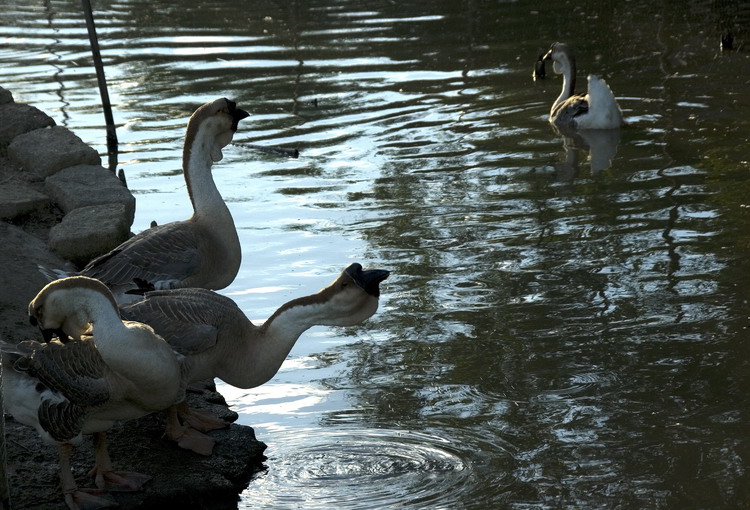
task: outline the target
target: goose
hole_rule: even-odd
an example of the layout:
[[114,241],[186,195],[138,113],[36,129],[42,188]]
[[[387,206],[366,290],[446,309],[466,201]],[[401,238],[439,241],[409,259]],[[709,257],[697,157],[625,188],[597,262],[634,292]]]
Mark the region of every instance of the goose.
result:
[[552,60],[554,73],[563,75],[562,91],[551,107],[549,118],[549,122],[556,126],[583,129],[612,129],[620,127],[623,123],[621,111],[610,88],[604,80],[592,75],[588,75],[588,92],[584,94],[574,94],[576,75],[576,65],[574,55],[566,43],[555,42],[545,56],[543,60]]
[[[241,247],[232,216],[217,188],[211,172],[212,165],[223,158],[222,149],[231,142],[239,121],[250,115],[227,98],[219,98],[200,107],[193,113],[188,123],[183,152],[183,172],[193,209],[193,215],[186,220],[154,226],[127,240],[109,252],[90,261],[78,274],[98,279],[114,290],[118,302],[127,302],[139,298],[128,293],[138,286],[134,282],[157,289],[196,287],[218,290],[227,287],[234,279],[241,264]],[[55,271],[55,277],[68,276]]]
[[[184,356],[185,374],[188,383],[218,378],[235,387],[247,389],[259,386],[270,380],[277,372],[301,334],[314,325],[349,326],[363,322],[377,311],[380,293],[379,284],[389,276],[389,271],[377,269],[364,270],[360,264],[354,262],[344,270],[332,284],[314,294],[292,300],[281,306],[260,326],[253,325],[232,299],[208,290],[194,288],[146,292],[142,300],[123,305],[121,311],[123,317],[148,324],[178,352]],[[166,436],[178,442],[179,446],[209,455],[213,444],[212,440],[199,432],[227,426],[223,421],[189,410],[185,404],[171,407],[168,418]]]
[[[70,509],[107,507],[113,503],[104,489],[115,486],[136,491],[150,478],[139,473],[114,471],[107,449],[106,432],[116,420],[128,420],[170,407],[184,396],[179,355],[146,324],[121,321],[115,298],[109,289],[97,280],[82,276],[75,276],[50,282],[30,302],[28,310],[30,322],[44,330],[64,329],[73,337],[65,343],[26,340],[14,345],[5,343],[0,346],[3,381],[2,389],[5,408],[19,422],[36,429],[43,440],[57,446],[62,489],[66,503]],[[80,443],[84,434],[93,434],[95,442],[95,464],[92,470],[98,489],[78,489],[71,470],[71,456],[75,445]]]

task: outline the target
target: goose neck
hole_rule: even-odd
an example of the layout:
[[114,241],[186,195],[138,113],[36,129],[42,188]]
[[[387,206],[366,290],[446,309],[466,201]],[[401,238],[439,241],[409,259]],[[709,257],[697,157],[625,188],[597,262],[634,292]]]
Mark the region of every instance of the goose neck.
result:
[[211,172],[213,163],[211,153],[213,141],[199,134],[190,143],[186,143],[183,156],[183,171],[189,196],[194,210],[197,215],[207,215],[219,209],[226,209],[226,206],[216,186]]
[[571,58],[564,58],[560,60],[560,66],[562,70],[563,81],[561,94],[554,103],[555,106],[570,98],[574,93],[576,82],[576,67],[575,60]]
[[220,378],[232,385],[242,388],[250,388],[258,386],[270,380],[277,372],[301,335],[305,331],[315,324],[315,319],[311,317],[309,311],[305,312],[301,307],[292,307],[279,310],[259,328],[248,321],[245,329],[242,334],[242,347],[225,358],[228,364]]

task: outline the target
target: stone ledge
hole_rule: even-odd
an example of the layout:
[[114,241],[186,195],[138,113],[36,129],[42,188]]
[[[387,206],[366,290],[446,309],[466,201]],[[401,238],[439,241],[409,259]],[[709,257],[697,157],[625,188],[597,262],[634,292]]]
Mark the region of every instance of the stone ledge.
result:
[[49,198],[44,194],[37,191],[28,184],[20,182],[5,182],[0,185],[0,219],[12,219],[32,213],[49,207]]
[[[16,137],[30,131],[55,125],[55,121],[43,112],[32,106],[13,102],[12,95],[9,100],[8,96],[0,93],[0,112],[0,146],[6,146]],[[0,92],[6,90],[0,88]]]
[[8,156],[11,162],[24,170],[33,172],[44,177],[49,176],[65,168],[79,164],[101,165],[101,158],[95,150],[86,144],[76,135],[64,127],[54,126],[49,128],[37,129],[21,134],[12,139],[8,147]]
[[128,239],[130,223],[126,218],[126,210],[122,204],[105,204],[80,207],[65,215],[61,223],[51,228],[49,234],[49,248],[62,257],[78,265],[83,265],[99,254],[106,253]]
[[[207,434],[217,441],[213,455],[206,457],[179,448],[162,437],[164,433],[164,413],[155,413],[139,419],[115,425],[107,434],[110,453],[115,470],[136,471],[153,477],[140,492],[110,492],[122,509],[159,510],[174,508],[210,510],[236,510],[239,494],[248,486],[253,474],[263,469],[265,444],[257,440],[251,427],[232,424],[226,429],[212,431]],[[8,457],[15,460],[8,468],[12,507],[30,510],[67,510],[59,485],[59,468],[57,450],[40,440],[36,432],[12,419],[8,419],[6,425]],[[211,412],[225,420],[235,420],[237,415],[228,409],[222,396],[210,388],[200,393],[188,393],[188,402],[192,408]],[[73,462],[75,479],[81,488],[92,487],[93,483],[87,473],[94,463],[94,456],[91,437],[87,435],[81,445],[76,448]]]
[[12,94],[9,90],[0,87],[0,104],[5,104],[14,102],[14,100]]
[[114,174],[100,165],[78,165],[66,168],[49,177],[45,181],[45,191],[53,202],[66,214],[78,208],[91,205],[120,204],[125,208],[125,219],[129,227],[134,220],[135,208],[135,198]]

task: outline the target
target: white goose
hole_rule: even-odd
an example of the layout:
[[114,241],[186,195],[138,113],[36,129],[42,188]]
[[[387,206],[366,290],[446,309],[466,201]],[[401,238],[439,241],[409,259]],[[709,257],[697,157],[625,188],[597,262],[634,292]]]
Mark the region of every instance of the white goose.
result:
[[111,251],[91,261],[79,274],[98,279],[111,288],[119,302],[132,301],[135,297],[125,292],[135,287],[134,280],[148,283],[156,289],[196,287],[221,290],[234,280],[241,264],[241,248],[232,215],[217,189],[211,172],[212,164],[222,159],[222,149],[231,142],[240,120],[248,116],[247,112],[236,107],[234,102],[221,98],[197,108],[188,123],[183,152],[183,171],[194,213],[189,219],[152,227],[131,238]]
[[555,42],[543,59],[553,61],[553,69],[556,74],[563,74],[562,92],[552,105],[549,118],[549,122],[556,126],[564,128],[593,129],[612,129],[620,127],[623,123],[621,111],[610,88],[605,81],[593,75],[588,75],[588,93],[574,95],[576,76],[576,65],[574,55],[566,43]]
[[[25,341],[16,345],[2,344],[3,396],[6,410],[20,422],[35,428],[43,439],[58,446],[62,488],[68,508],[99,508],[111,505],[112,501],[100,495],[106,487],[117,486],[136,490],[149,479],[144,474],[113,472],[104,434],[116,420],[132,419],[169,407],[182,399],[184,392],[181,377],[181,365],[172,348],[147,325],[121,321],[114,297],[107,287],[97,280],[81,276],[75,276],[52,282],[42,289],[29,305],[29,320],[44,330],[65,329],[74,338],[66,343]],[[92,473],[100,490],[78,489],[71,471],[70,460],[74,445],[82,440],[82,434],[95,434],[95,465]]]
[[[196,382],[218,377],[230,385],[245,389],[262,385],[275,375],[301,334],[314,325],[347,326],[358,324],[374,314],[378,308],[379,285],[390,273],[384,270],[363,270],[360,264],[354,263],[344,270],[332,284],[315,294],[295,299],[283,305],[261,326],[254,325],[230,298],[202,289],[184,289],[148,292],[141,301],[128,304],[121,308],[123,317],[151,325],[179,353],[185,356],[184,364],[187,382]],[[225,426],[223,422],[192,412],[182,403],[180,408],[172,408],[167,425],[167,435],[184,447],[208,455],[214,442],[191,428],[204,431]],[[178,414],[185,420],[185,426],[179,425]]]

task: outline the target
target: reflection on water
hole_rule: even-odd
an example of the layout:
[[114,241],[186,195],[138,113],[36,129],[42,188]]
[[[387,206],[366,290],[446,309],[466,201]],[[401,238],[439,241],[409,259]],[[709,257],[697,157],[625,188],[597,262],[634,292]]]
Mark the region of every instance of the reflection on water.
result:
[[[260,1],[160,2],[158,10],[141,0],[102,0],[98,5],[100,36],[122,152],[119,158],[139,202],[134,230],[183,217],[189,207],[179,162],[186,118],[195,106],[223,94],[251,112],[214,175],[236,219],[245,258],[238,279],[226,291],[253,320],[263,320],[285,301],[321,289],[350,261],[391,269],[379,312],[360,328],[312,329],[303,336],[278,375],[268,384],[250,391],[222,388],[238,412],[268,446],[268,469],[242,494],[241,508],[493,508],[738,508],[750,506],[748,290],[750,104],[746,100],[750,62],[745,42],[750,15],[744,2],[523,2]],[[36,104],[106,154],[105,133],[82,18],[73,4],[55,1],[38,4],[3,2],[0,54],[2,83],[20,100]],[[559,90],[559,77],[533,82],[529,76],[538,54],[558,39],[577,48],[579,74],[601,74],[617,93],[628,126],[605,135],[554,133],[545,117]],[[243,142],[300,148],[300,159],[280,158],[248,149]],[[720,52],[720,36],[726,29],[734,32],[736,51]]]
[[556,167],[559,180],[571,180],[578,174],[582,152],[588,154],[588,160],[592,176],[602,171],[609,169],[615,157],[621,136],[622,129],[594,130],[577,130],[555,126],[552,128],[562,137],[564,150],[564,162],[559,163]]

